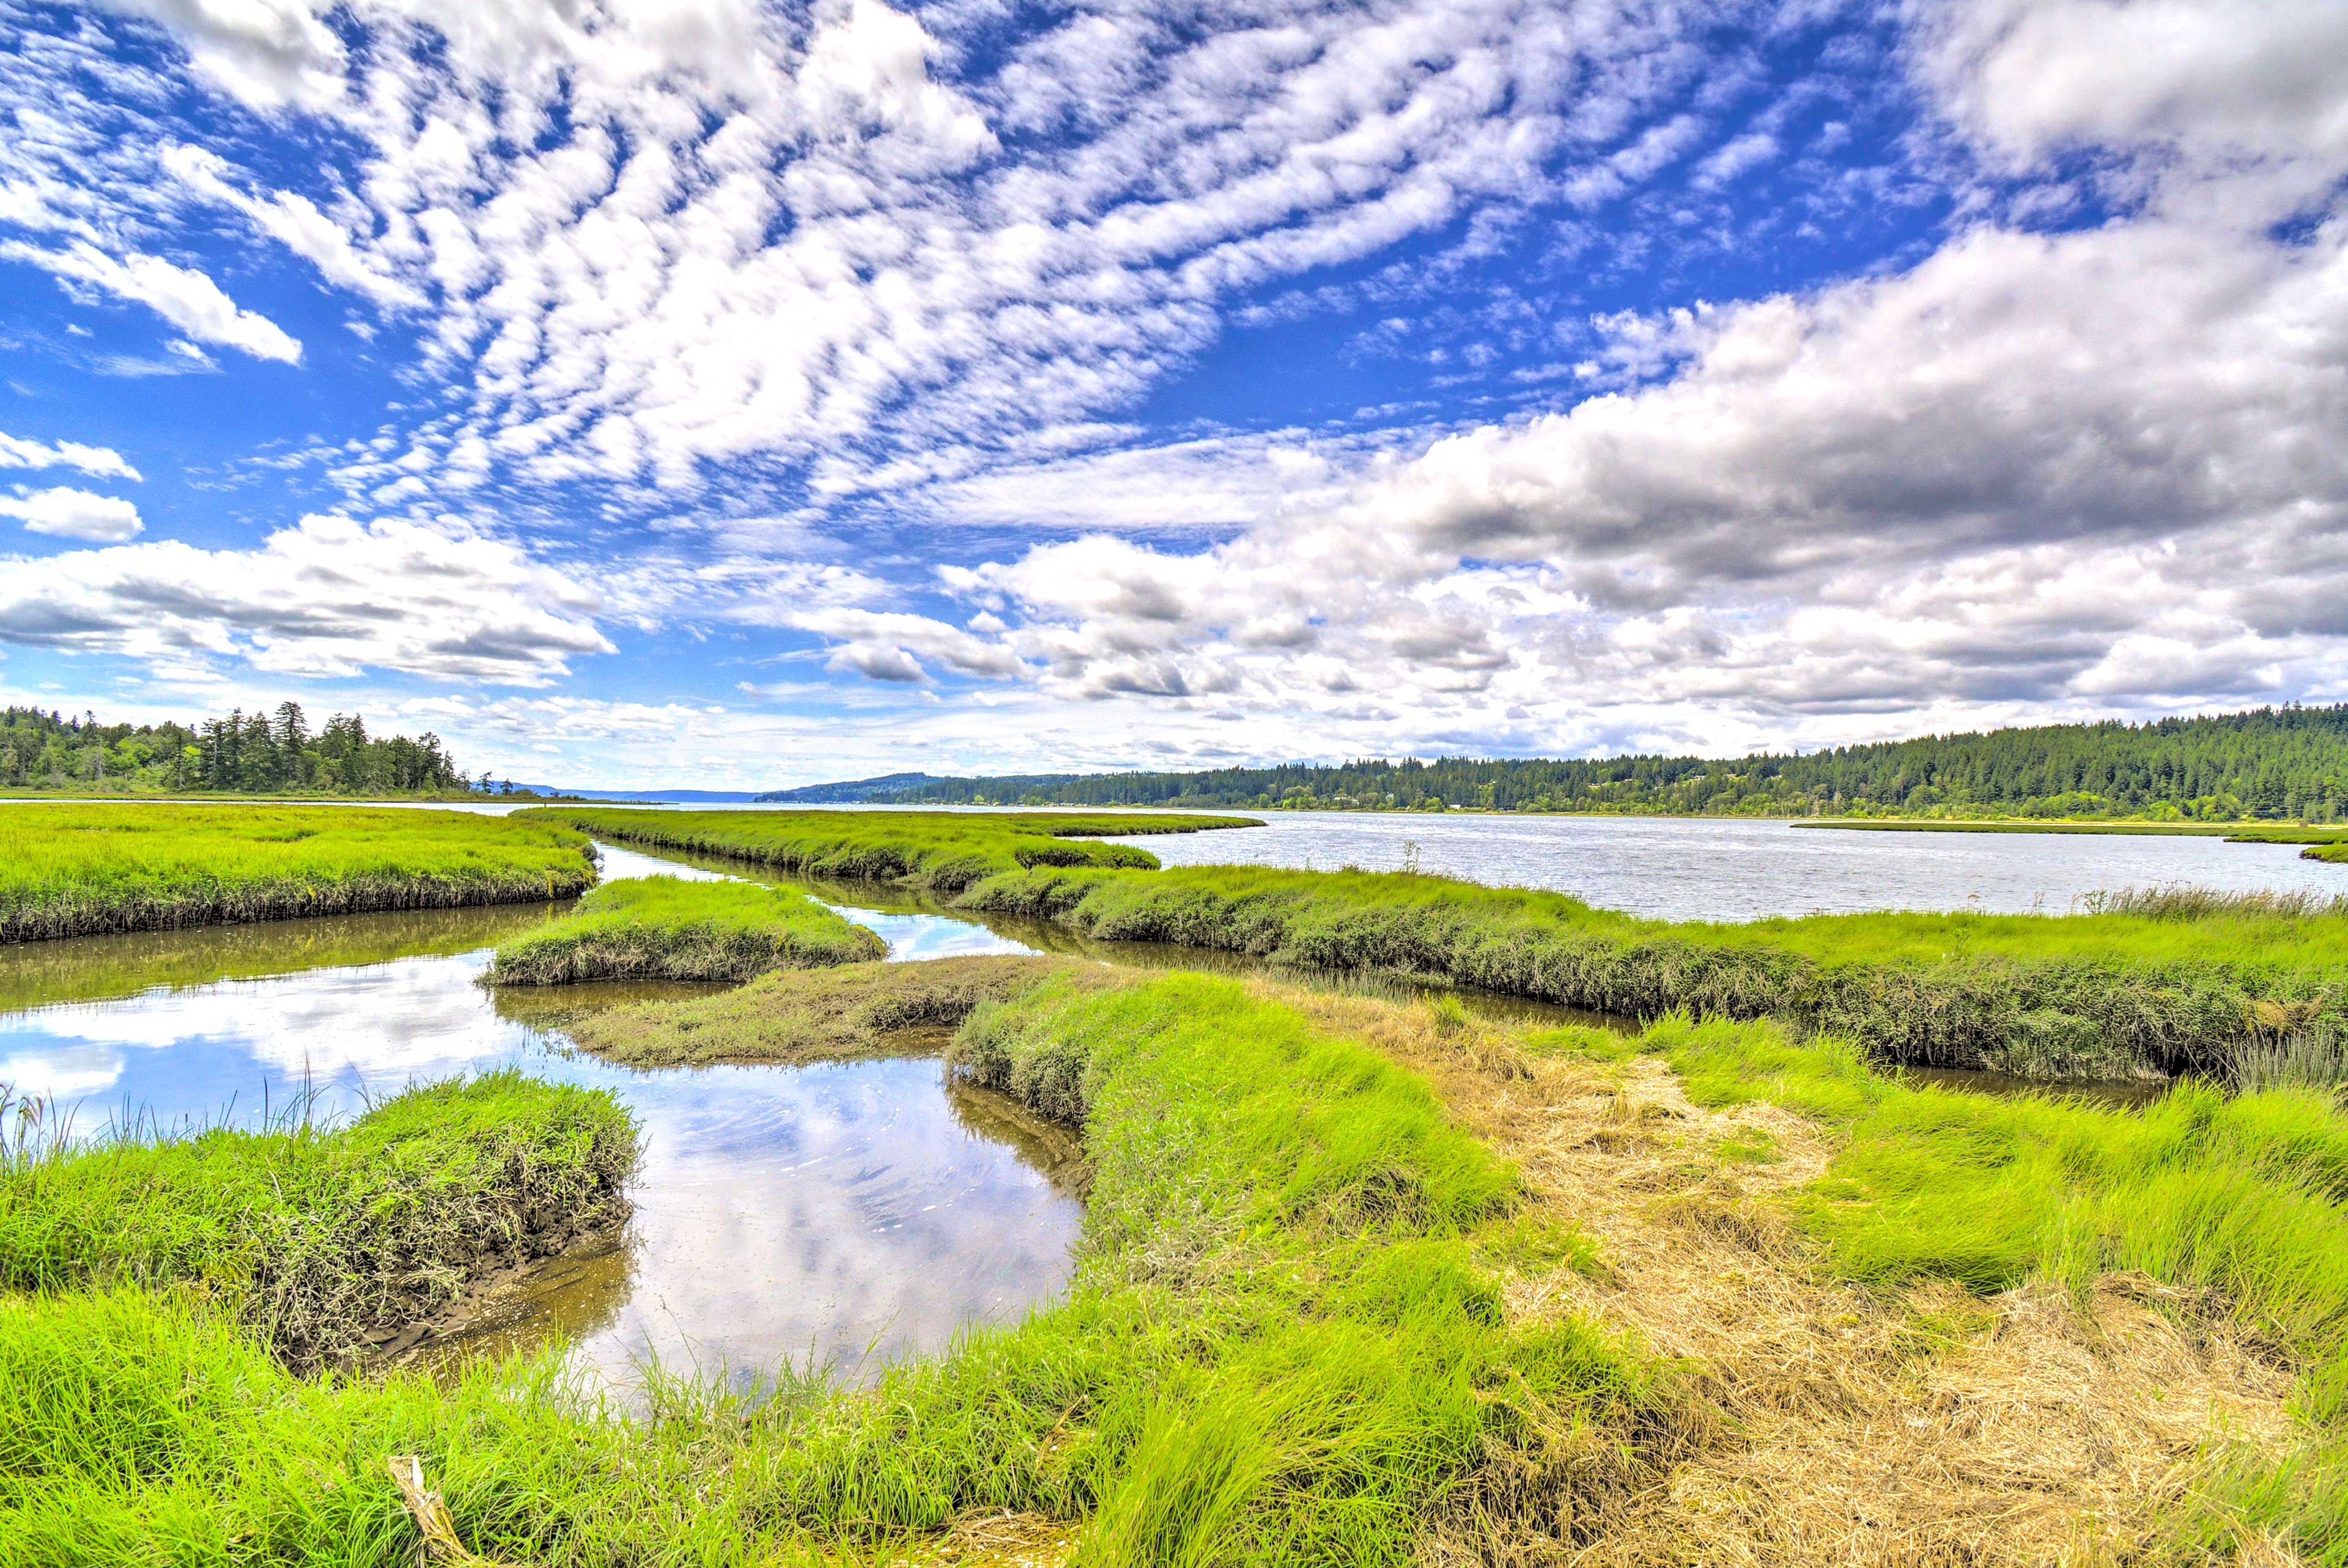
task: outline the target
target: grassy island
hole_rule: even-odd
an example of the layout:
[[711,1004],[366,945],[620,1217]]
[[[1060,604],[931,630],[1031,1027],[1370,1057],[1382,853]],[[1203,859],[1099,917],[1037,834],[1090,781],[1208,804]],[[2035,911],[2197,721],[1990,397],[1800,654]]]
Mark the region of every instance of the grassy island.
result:
[[880,938],[801,894],[753,883],[654,876],[608,883],[589,893],[570,914],[500,943],[484,980],[496,985],[552,985],[594,979],[742,980],[778,968],[808,968],[880,959],[888,953]]
[[950,893],[1002,872],[1030,867],[1155,868],[1157,858],[1137,845],[1090,842],[1086,835],[1147,835],[1261,826],[1256,818],[1143,813],[972,813],[817,810],[811,811],[701,812],[533,807],[516,815],[565,825],[602,838],[654,847],[734,857],[808,876],[896,882]]
[[[571,1040],[604,1059],[640,1069],[736,1062],[795,1064],[895,1053],[906,1050],[910,1032],[952,1030],[981,1005],[1031,988],[1047,975],[1107,976],[1113,971],[1045,958],[990,956],[953,958],[890,966],[854,965],[812,973],[778,971],[721,994],[682,1000],[641,1003],[594,1014],[566,1026]],[[918,1052],[935,1049],[931,1040],[912,1048]]]
[[586,889],[595,877],[587,838],[561,824],[422,809],[222,805],[27,804],[0,811],[0,943],[375,911],[426,909],[564,898]]

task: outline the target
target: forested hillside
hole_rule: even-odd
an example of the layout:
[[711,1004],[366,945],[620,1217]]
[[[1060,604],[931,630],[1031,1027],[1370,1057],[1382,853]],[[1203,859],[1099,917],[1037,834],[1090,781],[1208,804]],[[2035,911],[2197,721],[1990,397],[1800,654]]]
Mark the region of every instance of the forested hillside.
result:
[[88,713],[77,719],[37,709],[11,707],[0,712],[0,787],[109,793],[315,793],[371,795],[461,792],[472,787],[436,735],[371,737],[361,717],[336,713],[314,733],[300,705],[288,701],[269,714],[237,712],[190,726],[170,722],[152,725],[105,724]]
[[1170,774],[1104,774],[1067,781],[1030,778],[943,780],[866,798],[903,803],[1010,803],[1374,810],[1479,809],[1676,815],[2111,817],[2169,821],[2300,820],[2339,822],[2348,811],[2348,704],[2322,707],[2290,706],[2209,717],[2017,728],[1846,747],[1807,754],[1760,754],[1734,759],[1638,755],[1587,760],[1405,760]]

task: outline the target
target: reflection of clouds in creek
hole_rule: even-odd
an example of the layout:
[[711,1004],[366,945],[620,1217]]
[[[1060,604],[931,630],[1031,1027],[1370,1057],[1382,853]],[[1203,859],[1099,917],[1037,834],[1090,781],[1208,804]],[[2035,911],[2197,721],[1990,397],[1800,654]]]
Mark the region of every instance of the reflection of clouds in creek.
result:
[[[555,1330],[573,1335],[575,1360],[622,1387],[648,1357],[669,1369],[755,1378],[785,1362],[832,1364],[845,1376],[917,1348],[937,1349],[963,1326],[1010,1320],[1065,1286],[1083,1210],[1013,1146],[958,1112],[936,1060],[880,1061],[794,1069],[735,1066],[639,1073],[561,1051],[559,1040],[525,1021],[626,999],[626,987],[561,988],[505,1008],[474,981],[489,958],[487,949],[229,980],[0,1014],[0,1083],[57,1101],[73,1136],[126,1121],[154,1128],[224,1122],[251,1126],[308,1094],[316,1118],[340,1119],[410,1083],[516,1061],[546,1079],[613,1090],[636,1117],[645,1141],[625,1249],[602,1258],[565,1258],[517,1287],[514,1308],[478,1342],[491,1349],[520,1348]],[[890,940],[896,958],[1028,950],[959,920],[845,909]],[[694,871],[606,845],[606,876]],[[51,955],[70,970],[74,944],[58,943]]]
[[[486,952],[227,981],[95,1003],[60,1005],[0,1016],[0,1080],[25,1092],[81,1097],[107,1091],[165,1122],[218,1114],[227,1101],[280,1103],[307,1082],[322,1116],[344,1115],[417,1079],[442,1077],[520,1053],[533,1040],[530,1031],[499,1019],[473,978],[487,963]],[[222,1053],[250,1064],[221,1078]]]
[[850,1372],[869,1355],[876,1361],[943,1343],[960,1326],[1009,1319],[1064,1283],[1082,1211],[1000,1143],[973,1135],[955,1118],[935,1061],[884,1061],[784,1071],[732,1067],[654,1076],[636,1103],[649,1143],[633,1230],[639,1286],[610,1324],[579,1342],[577,1355],[615,1377],[645,1358],[674,1370],[724,1365],[746,1370],[810,1360]]
[[837,904],[826,904],[851,921],[872,929],[889,943],[891,961],[918,961],[963,956],[996,954],[1030,954],[1036,949],[995,934],[983,926],[922,914],[896,914]]

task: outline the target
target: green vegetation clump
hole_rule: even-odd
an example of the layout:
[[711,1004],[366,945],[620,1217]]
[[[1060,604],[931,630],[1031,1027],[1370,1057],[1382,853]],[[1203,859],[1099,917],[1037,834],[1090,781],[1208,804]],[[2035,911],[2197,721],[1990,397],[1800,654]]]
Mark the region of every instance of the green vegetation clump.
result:
[[1675,1009],[1736,1020],[1776,1016],[1845,1035],[1881,1059],[1904,1064],[1981,1068],[2040,1079],[2146,1076],[2188,1071],[2220,1072],[2242,1045],[2280,1030],[2303,1033],[2328,1045],[2348,1039],[2348,907],[2322,900],[2303,907],[2240,902],[2186,917],[2124,912],[2064,917],[1884,913],[1729,923],[1663,922],[1598,909],[1565,895],[1406,875],[1201,866],[1172,868],[1143,877],[1091,872],[1026,871],[989,878],[961,896],[964,907],[1054,920],[1095,938],[1164,942],[1242,952],[1318,968],[1385,970],[1643,1019]]
[[323,915],[473,906],[570,897],[592,884],[595,873],[587,839],[561,825],[458,812],[319,806],[26,804],[0,812],[0,943]]
[[561,823],[606,839],[743,859],[807,876],[886,881],[952,893],[993,875],[1022,867],[1155,868],[1157,858],[1135,845],[1084,842],[1081,836],[1174,834],[1262,825],[1251,819],[1169,815],[799,811],[685,812],[534,806],[516,815]]
[[783,967],[808,968],[885,958],[888,946],[876,934],[797,892],[741,881],[695,881],[660,875],[610,883],[593,889],[568,915],[500,943],[484,981],[499,985],[554,985],[598,979],[741,980]]
[[[0,1301],[0,1541],[28,1562],[192,1558],[252,1563],[410,1563],[418,1542],[381,1466],[386,1453],[418,1452],[465,1547],[496,1561],[555,1565],[657,1561],[722,1564],[888,1555],[963,1518],[1010,1510],[1088,1522],[1076,1547],[1081,1563],[1406,1564],[1435,1539],[1469,1561],[1479,1530],[1530,1516],[1559,1536],[1581,1531],[1647,1480],[1684,1399],[1636,1355],[1576,1318],[1508,1327],[1495,1281],[1476,1265],[1476,1236],[1518,1204],[1517,1177],[1448,1122],[1425,1084],[1362,1045],[1323,1036],[1301,1014],[1233,982],[1184,975],[1102,990],[1059,975],[985,1008],[969,1022],[964,1061],[1056,1060],[1077,1084],[1094,1180],[1080,1267],[1066,1301],[1010,1328],[971,1333],[942,1358],[894,1367],[860,1392],[788,1379],[753,1403],[714,1386],[654,1385],[649,1421],[612,1419],[569,1395],[548,1362],[480,1369],[441,1385],[412,1374],[334,1383],[293,1377],[198,1303],[99,1293]],[[819,988],[833,977],[808,974],[775,982]]]
[[1894,815],[1924,817],[2132,818],[2177,821],[2297,820],[2338,822],[2348,816],[2348,705],[2291,706],[2194,718],[2044,725],[1838,747],[1806,754],[1758,753],[1735,759],[1640,754],[1595,759],[1412,759],[1174,773],[926,779],[863,797],[903,805],[997,802],[1272,809],[1517,811],[1616,814],[1779,816]]
[[1056,958],[991,955],[884,965],[856,965],[809,973],[778,971],[722,994],[689,999],[647,1002],[602,1010],[567,1025],[564,1032],[578,1045],[607,1060],[633,1067],[661,1068],[727,1062],[797,1063],[855,1059],[901,1050],[906,1030],[947,1029],[961,1024],[980,1004],[1029,989],[1047,977],[1066,972],[1077,982],[1108,983],[1112,970]]
[[622,1188],[637,1158],[633,1125],[608,1092],[552,1085],[506,1071],[409,1090],[336,1131],[299,1124],[259,1132],[218,1129],[183,1139],[124,1136],[90,1144],[10,1145],[0,1162],[0,1288],[44,1296],[114,1286],[198,1287],[233,1303],[238,1319],[272,1352],[301,1367],[351,1357],[450,1304],[471,1278],[495,1266],[556,1252],[582,1235],[615,1225],[629,1211]]

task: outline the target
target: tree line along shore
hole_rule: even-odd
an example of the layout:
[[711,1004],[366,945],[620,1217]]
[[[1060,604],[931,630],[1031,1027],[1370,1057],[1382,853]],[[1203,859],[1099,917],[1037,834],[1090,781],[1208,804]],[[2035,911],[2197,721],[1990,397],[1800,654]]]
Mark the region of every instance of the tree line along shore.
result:
[[2339,824],[2348,820],[2348,706],[2292,706],[2206,717],[2034,726],[1731,758],[1643,753],[1584,759],[1382,759],[1180,772],[947,778],[913,774],[777,792],[760,798],[782,804],[819,800],[901,804],[1118,805],[1200,809],[1387,811],[1468,810],[1595,815],[1994,820]]

